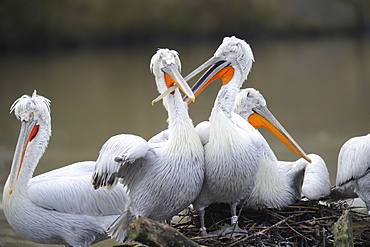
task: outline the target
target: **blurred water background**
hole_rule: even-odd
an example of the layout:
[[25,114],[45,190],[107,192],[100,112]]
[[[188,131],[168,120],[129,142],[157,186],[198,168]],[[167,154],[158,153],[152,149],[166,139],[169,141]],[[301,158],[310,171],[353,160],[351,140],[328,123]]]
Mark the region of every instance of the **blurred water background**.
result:
[[[343,143],[351,137],[369,133],[370,113],[370,0],[295,1],[291,0],[273,1],[262,0],[248,1],[233,0],[227,1],[177,1],[173,0],[119,1],[80,0],[50,1],[33,0],[29,1],[0,1],[0,195],[9,172],[20,125],[13,115],[9,115],[9,109],[14,100],[24,94],[31,94],[34,89],[51,100],[53,133],[49,146],[36,171],[35,175],[78,161],[96,159],[101,146],[110,136],[120,133],[134,133],[147,139],[166,128],[167,115],[161,103],[151,106],[151,102],[158,94],[149,67],[150,58],[158,48],[167,47],[178,51],[183,65],[182,72],[184,76],[211,56],[221,42],[223,37],[234,35],[247,41],[251,46],[256,60],[244,87],[255,87],[265,96],[270,110],[303,148],[308,153],[316,153],[322,156],[328,165],[332,183],[335,183],[336,163],[339,150]],[[222,83],[214,83],[188,108],[195,124],[208,119],[215,97]],[[0,246],[39,246],[20,237],[9,227],[1,209],[0,214]],[[296,156],[267,131],[261,130],[280,160],[297,160]],[[115,242],[107,241],[95,246],[112,246]]]

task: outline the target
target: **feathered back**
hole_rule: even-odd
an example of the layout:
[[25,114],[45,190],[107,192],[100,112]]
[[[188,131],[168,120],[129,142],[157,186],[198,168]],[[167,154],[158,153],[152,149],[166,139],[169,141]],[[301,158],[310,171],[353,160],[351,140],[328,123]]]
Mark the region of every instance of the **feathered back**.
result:
[[346,142],[342,147],[339,153],[338,159],[338,163],[336,181],[336,186],[340,186],[352,179],[357,179],[360,177],[365,175],[370,168],[370,133],[365,136],[353,137]]

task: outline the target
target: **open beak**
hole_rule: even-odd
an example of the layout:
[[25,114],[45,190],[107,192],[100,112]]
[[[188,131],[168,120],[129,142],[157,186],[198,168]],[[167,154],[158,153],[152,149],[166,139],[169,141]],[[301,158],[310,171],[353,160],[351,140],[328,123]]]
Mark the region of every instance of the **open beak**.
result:
[[265,106],[258,106],[253,108],[254,113],[249,116],[248,120],[250,124],[256,128],[263,127],[267,129],[272,133],[282,142],[290,149],[299,156],[305,159],[311,163],[311,161],[303,150],[295,141],[272,114]]
[[[213,81],[219,78],[222,78],[223,84],[227,84],[231,79],[234,73],[234,69],[230,65],[230,63],[217,57],[212,57],[197,68],[184,78],[186,82],[188,81],[207,68],[209,68],[202,76],[193,86],[191,89],[195,96],[196,97]],[[177,88],[177,85],[174,85],[157,97],[159,100],[169,94]],[[184,96],[184,101],[188,103],[192,100],[189,96]]]
[[[213,57],[201,65],[187,76],[185,79],[187,79],[187,77],[191,78],[205,69],[209,67],[209,68],[192,87],[193,92],[196,98],[210,83],[217,79],[221,78],[224,86],[230,81],[234,74],[234,68],[230,66],[230,63],[217,57]],[[185,102],[189,103],[189,98],[183,97]]]
[[21,128],[13,159],[11,169],[9,183],[9,189],[7,193],[12,194],[14,188],[18,178],[20,171],[22,167],[23,161],[27,147],[29,142],[31,142],[36,135],[38,131],[39,127],[39,125],[37,125],[37,121],[33,119],[31,119],[27,121],[22,121]]
[[191,88],[189,86],[186,81],[181,75],[177,68],[177,67],[174,63],[170,63],[163,67],[162,69],[163,73],[164,71],[166,84],[169,89],[167,90],[155,99],[152,101],[152,105],[159,101],[163,98],[171,93],[177,88],[179,88],[191,101],[195,101],[195,97],[193,92]]

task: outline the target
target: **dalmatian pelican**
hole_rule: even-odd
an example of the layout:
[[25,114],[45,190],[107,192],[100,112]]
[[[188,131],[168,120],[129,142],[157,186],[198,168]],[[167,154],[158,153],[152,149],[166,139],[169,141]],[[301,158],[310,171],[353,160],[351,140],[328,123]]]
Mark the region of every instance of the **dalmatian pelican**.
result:
[[330,196],[330,200],[336,200],[354,198],[360,197],[366,204],[368,215],[370,215],[370,139],[370,134],[363,136],[352,137],[348,141],[344,143],[340,150],[338,158],[336,181],[336,185],[332,190]]
[[95,162],[91,161],[80,162],[59,168],[34,177],[33,173],[47,147],[51,134],[50,102],[47,98],[38,95],[35,90],[32,96],[25,95],[16,100],[11,107],[11,110],[21,122],[21,128],[12,163],[11,170],[3,190],[3,209],[6,219],[14,230],[21,236],[34,242],[45,244],[56,244],[68,246],[86,247],[108,238],[105,231],[114,220],[123,212],[128,199],[126,189],[122,186],[117,187],[109,194],[104,191],[97,191],[92,188],[90,181],[94,170]]
[[163,103],[168,113],[168,129],[169,133],[167,141],[149,142],[136,135],[124,134],[111,137],[103,146],[98,157],[92,181],[95,188],[104,187],[110,189],[119,183],[123,183],[129,189],[130,203],[127,209],[108,229],[108,234],[120,242],[126,241],[129,224],[139,216],[147,217],[156,220],[169,220],[176,214],[192,203],[198,195],[202,187],[204,175],[204,150],[200,139],[195,130],[191,119],[188,114],[187,104],[183,101],[179,89],[181,89],[185,94],[194,99],[194,94],[180,74],[181,63],[177,52],[169,49],[159,49],[156,54],[152,57],[150,65],[151,70],[154,75],[158,91],[162,93],[175,84],[179,86],[175,91],[166,95],[163,99]]

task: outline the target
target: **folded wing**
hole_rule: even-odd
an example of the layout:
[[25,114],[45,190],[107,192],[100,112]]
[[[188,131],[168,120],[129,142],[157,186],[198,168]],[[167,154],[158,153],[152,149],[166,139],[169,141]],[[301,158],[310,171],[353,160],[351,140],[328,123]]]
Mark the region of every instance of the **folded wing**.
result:
[[129,134],[122,134],[111,137],[103,146],[100,151],[99,156],[96,162],[95,169],[92,180],[94,188],[104,187],[109,191],[111,190],[120,182],[129,187],[142,168],[142,162],[145,158],[149,150],[149,143],[141,137]]
[[66,213],[83,214],[93,216],[119,215],[123,212],[128,201],[127,191],[124,186],[118,186],[109,193],[103,190],[94,190],[90,182],[94,168],[95,162],[91,161],[86,161],[73,164],[42,174],[31,179],[28,190],[29,198],[32,202],[44,208]]

